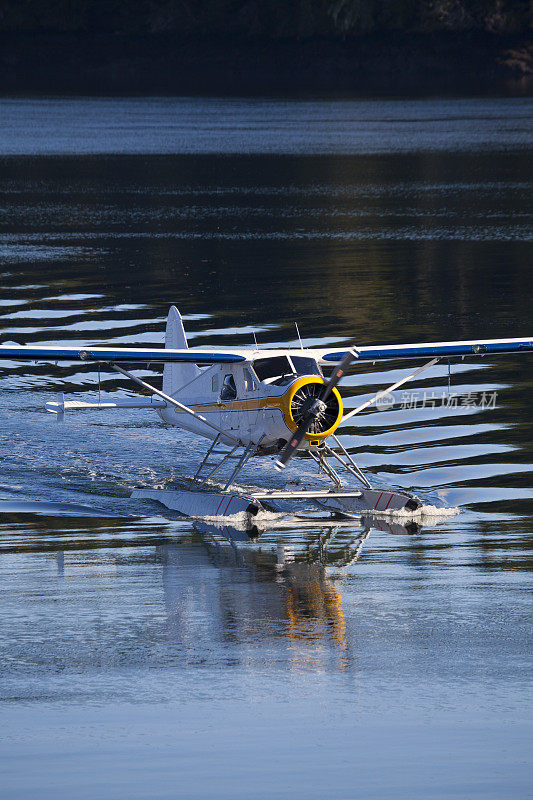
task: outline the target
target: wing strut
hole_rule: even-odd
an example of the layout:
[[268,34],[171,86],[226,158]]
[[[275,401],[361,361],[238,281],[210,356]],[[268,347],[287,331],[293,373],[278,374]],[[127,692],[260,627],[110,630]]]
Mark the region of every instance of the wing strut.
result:
[[110,366],[116,371],[129,378],[137,384],[159,396],[169,404],[174,406],[221,434],[226,438],[235,442],[237,444],[241,443],[233,436],[209,421],[192,409],[184,405],[178,401],[127,371],[110,361]]
[[408,381],[413,379],[422,372],[436,364],[440,359],[438,356],[394,384],[376,394],[371,398],[345,415],[343,417],[340,424],[344,423],[345,421],[380,399],[387,394],[396,389]]

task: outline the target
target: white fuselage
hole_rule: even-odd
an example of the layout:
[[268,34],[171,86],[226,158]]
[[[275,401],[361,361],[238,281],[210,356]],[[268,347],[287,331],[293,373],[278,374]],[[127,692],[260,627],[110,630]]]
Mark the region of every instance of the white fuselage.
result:
[[[316,375],[292,375],[284,378],[281,385],[275,385],[267,380],[261,382],[247,363],[240,364],[215,365],[203,370],[194,378],[171,394],[174,399],[191,408],[215,426],[228,434],[227,438],[221,435],[221,440],[228,444],[239,442],[244,445],[261,442],[261,448],[267,448],[288,441],[296,427],[289,415],[290,396],[296,385],[324,380]],[[164,423],[175,425],[212,440],[216,438],[218,431],[175,407],[168,406],[157,411]],[[303,446],[313,446],[316,442],[306,441]]]
[[[287,441],[293,431],[288,427],[283,411],[283,398],[301,376],[291,378],[284,386],[275,386],[258,381],[246,364],[214,365],[204,370],[196,377],[170,396],[191,408],[211,423],[229,434],[225,439],[227,445],[237,440],[244,445],[261,441],[263,446],[271,446],[281,439]],[[216,439],[217,431],[175,407],[168,407],[157,411],[164,422],[178,426],[209,439]]]

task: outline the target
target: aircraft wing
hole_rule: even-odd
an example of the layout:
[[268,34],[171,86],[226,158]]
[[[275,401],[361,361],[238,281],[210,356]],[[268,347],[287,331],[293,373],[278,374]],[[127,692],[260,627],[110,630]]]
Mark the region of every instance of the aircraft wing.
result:
[[[443,357],[450,357],[509,353],[533,351],[533,336],[524,338],[500,339],[482,339],[467,341],[441,342],[392,345],[360,346],[356,348],[359,354],[357,361],[379,361],[383,360]],[[339,349],[329,351],[323,350],[315,352],[320,352],[320,361],[325,364],[341,361],[348,351]]]
[[0,345],[0,360],[20,360],[53,362],[66,361],[129,363],[135,362],[148,363],[191,363],[200,364],[233,363],[241,362],[246,360],[246,355],[238,351],[225,351],[201,349],[137,348],[117,348],[85,346],[67,347],[38,346],[28,345],[21,346],[7,345]]
[[[0,345],[0,360],[21,361],[70,362],[155,363],[193,363],[202,365],[245,362],[259,355],[263,357],[296,354],[306,355],[317,359],[325,365],[342,361],[348,350],[331,350],[310,348],[300,351],[282,348],[255,351],[248,349],[235,350],[195,349],[94,347],[86,345],[72,347],[20,345]],[[533,337],[521,338],[461,341],[367,346],[356,347],[358,355],[357,361],[373,361],[404,359],[465,356],[533,351]]]

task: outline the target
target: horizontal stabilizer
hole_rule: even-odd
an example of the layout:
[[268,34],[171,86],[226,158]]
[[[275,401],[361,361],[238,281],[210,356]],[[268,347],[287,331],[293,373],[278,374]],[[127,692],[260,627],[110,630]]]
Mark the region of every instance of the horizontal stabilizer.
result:
[[153,409],[164,408],[167,404],[159,398],[143,397],[138,398],[126,398],[111,400],[103,400],[99,402],[89,402],[76,400],[66,401],[50,401],[45,404],[46,410],[52,413],[59,414],[64,413],[65,410],[85,410],[89,409],[96,410],[125,409]]

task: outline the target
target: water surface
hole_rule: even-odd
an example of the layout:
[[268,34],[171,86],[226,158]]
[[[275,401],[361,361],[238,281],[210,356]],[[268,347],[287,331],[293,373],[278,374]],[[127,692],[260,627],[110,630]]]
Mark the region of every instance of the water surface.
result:
[[[97,397],[99,376],[93,365],[0,365],[0,473],[2,780],[5,797],[141,798],[164,797],[320,797],[331,792],[341,798],[524,798],[530,795],[530,598],[533,437],[530,403],[533,367],[528,355],[453,364],[450,389],[446,364],[430,369],[408,397],[397,391],[393,409],[373,409],[358,416],[340,438],[376,483],[415,490],[427,504],[460,509],[455,515],[402,526],[368,518],[335,527],[264,518],[252,533],[182,520],[159,506],[129,499],[132,487],[177,484],[199,464],[205,446],[141,411],[71,414],[59,425],[42,407],[56,392]],[[153,99],[51,100],[9,99],[0,101],[0,342],[161,345],[169,304],[180,306],[192,344],[249,345],[297,344],[295,319],[306,345],[368,344],[531,335],[531,108],[529,100],[316,101]],[[413,367],[367,364],[345,380],[345,405],[351,408]],[[277,481],[269,462],[259,462],[243,478],[267,487]],[[101,392],[131,391],[122,378],[102,371]],[[137,373],[158,382],[160,373],[143,368]],[[300,458],[293,473],[310,471]]]

